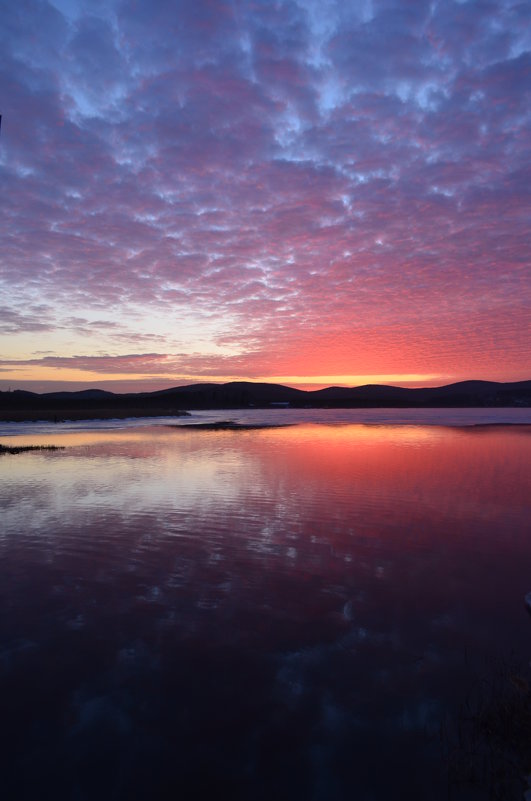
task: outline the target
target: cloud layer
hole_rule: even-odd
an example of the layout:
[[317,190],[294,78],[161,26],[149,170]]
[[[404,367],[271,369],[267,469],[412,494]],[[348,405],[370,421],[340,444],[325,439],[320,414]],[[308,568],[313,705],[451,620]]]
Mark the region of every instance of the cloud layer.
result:
[[2,3],[0,96],[2,100],[0,329],[3,370],[9,378],[56,375],[63,369],[177,380],[184,376],[227,377],[404,374],[511,379],[529,377],[531,270],[529,260],[531,39],[527,5],[521,1],[435,2],[388,0],[357,2],[237,2],[138,0],[134,3],[28,0],[24,3]]

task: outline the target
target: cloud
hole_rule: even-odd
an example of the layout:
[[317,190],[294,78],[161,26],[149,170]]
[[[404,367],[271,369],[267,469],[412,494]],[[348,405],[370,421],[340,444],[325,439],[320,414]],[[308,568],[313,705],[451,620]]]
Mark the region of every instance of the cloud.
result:
[[0,331],[10,337],[1,350],[8,355],[28,350],[22,335],[40,332],[61,357],[82,352],[83,338],[89,335],[96,351],[125,353],[116,370],[128,370],[127,353],[143,347],[181,354],[177,362],[192,373],[242,371],[241,375],[301,373],[300,362],[317,374],[375,372],[383,374],[482,371],[524,369],[529,347],[529,242],[527,213],[531,183],[528,169],[530,40],[526,37],[522,5],[503,0],[477,3],[378,2],[354,4],[189,2],[77,3],[67,15],[45,1],[29,0],[24,12],[14,3],[4,10],[1,90],[4,105],[0,165],[3,189],[0,282],[4,308]]
[[167,364],[168,356],[161,354],[151,353],[131,354],[120,356],[74,356],[70,357],[48,356],[25,360],[12,360],[0,361],[1,366],[26,366],[30,365],[57,368],[67,367],[83,371],[106,373],[140,373],[145,372],[150,373],[163,371]]
[[40,332],[50,330],[52,323],[48,316],[46,308],[42,309],[34,308],[29,313],[24,313],[6,306],[0,306],[0,332],[3,334],[16,334],[22,332]]

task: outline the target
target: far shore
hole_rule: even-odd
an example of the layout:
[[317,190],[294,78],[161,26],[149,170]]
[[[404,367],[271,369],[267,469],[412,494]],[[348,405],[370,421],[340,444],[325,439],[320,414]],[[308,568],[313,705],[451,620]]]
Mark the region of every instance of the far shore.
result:
[[277,384],[257,383],[246,381],[233,381],[226,384],[194,384],[152,392],[117,394],[96,388],[74,392],[53,392],[41,394],[19,390],[0,392],[0,421],[8,423],[37,422],[61,423],[67,421],[162,417],[183,417],[191,413],[187,410],[207,411],[263,409],[456,409],[531,408],[531,381],[504,383],[492,381],[463,381],[439,387],[425,387],[409,388],[375,384],[358,387],[330,387],[320,390],[303,390]]
[[175,387],[160,391],[123,394],[117,394],[96,388],[72,392],[67,391],[40,394],[21,390],[10,392],[0,391],[0,422],[52,422],[160,417],[181,417],[188,414],[187,410],[211,411],[285,408],[300,409],[356,409],[515,408],[531,408],[531,380],[508,383],[471,380],[438,387],[408,388],[386,385],[368,385],[357,387],[330,387],[320,390],[302,390],[282,385],[254,382],[231,382],[224,384],[206,383]]
[[0,422],[45,422],[60,423],[68,421],[87,421],[117,419],[159,417],[180,417],[189,416],[189,411],[177,410],[141,408],[86,408],[65,409],[60,408],[44,409],[18,409],[6,409],[0,410]]

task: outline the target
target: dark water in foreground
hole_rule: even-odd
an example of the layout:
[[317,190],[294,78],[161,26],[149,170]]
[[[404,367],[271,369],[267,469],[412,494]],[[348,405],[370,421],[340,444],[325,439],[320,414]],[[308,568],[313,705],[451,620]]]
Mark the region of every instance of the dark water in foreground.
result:
[[[530,426],[462,428],[306,424],[282,429],[214,432],[151,428],[62,434],[44,439],[69,446],[65,451],[29,453],[0,458],[0,663],[3,742],[0,796],[9,799],[146,799],[171,798],[415,800],[449,798],[440,725],[457,714],[475,674],[509,653],[526,665],[531,654],[531,628],[522,600],[531,587]],[[484,798],[470,790],[458,798]]]

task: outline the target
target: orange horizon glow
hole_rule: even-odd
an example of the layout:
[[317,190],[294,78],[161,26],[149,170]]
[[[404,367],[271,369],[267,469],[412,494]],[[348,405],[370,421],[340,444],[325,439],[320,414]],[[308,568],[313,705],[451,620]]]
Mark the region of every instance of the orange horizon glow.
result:
[[426,374],[375,374],[353,375],[268,375],[260,376],[187,374],[178,376],[113,373],[103,373],[70,369],[46,369],[40,368],[33,371],[24,370],[19,372],[3,373],[0,379],[0,391],[13,391],[19,389],[36,392],[73,391],[98,388],[118,393],[122,392],[127,393],[154,391],[193,384],[242,382],[278,384],[307,391],[313,391],[334,386],[352,388],[375,384],[408,388],[437,387],[472,379],[503,382],[529,380],[529,375],[502,378],[498,376],[461,376]]

